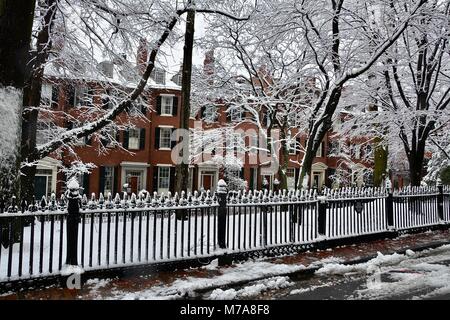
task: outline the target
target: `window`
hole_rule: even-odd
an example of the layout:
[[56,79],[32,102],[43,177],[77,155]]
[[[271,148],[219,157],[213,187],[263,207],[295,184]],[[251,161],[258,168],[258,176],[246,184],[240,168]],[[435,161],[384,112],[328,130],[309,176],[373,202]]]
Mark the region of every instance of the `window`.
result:
[[44,144],[48,142],[52,139],[52,129],[55,130],[57,126],[53,123],[47,123],[43,121],[39,121],[37,122],[36,141],[36,145],[40,145]]
[[204,107],[203,113],[201,117],[205,120],[205,122],[211,123],[216,121],[218,116],[217,111],[217,107],[215,106],[208,106]]
[[104,190],[103,192],[105,196],[108,196],[109,193],[113,194],[114,176],[114,168],[112,167],[104,167]]
[[322,152],[323,146],[323,142],[321,142],[318,149],[316,153],[316,157],[321,157],[323,156]]
[[112,90],[110,89],[106,89],[104,94],[101,96],[102,104],[102,108],[106,110],[109,109],[111,109],[113,105],[112,96]]
[[181,73],[178,73],[172,77],[172,81],[176,84],[180,86],[182,85],[182,77]]
[[288,189],[294,189],[295,187],[295,169],[293,168],[287,168],[286,173],[287,181],[287,185]]
[[288,140],[287,147],[288,145],[289,154],[291,155],[295,155],[297,151],[297,144],[296,140],[291,138],[292,139]]
[[262,188],[265,189],[271,189],[272,187],[273,180],[273,176],[271,175],[262,175]]
[[170,167],[158,167],[158,191],[160,192],[165,189],[168,190],[170,185]]
[[254,135],[249,137],[249,143],[250,153],[256,154],[258,151],[258,136],[256,135]]
[[152,72],[152,77],[156,83],[161,84],[165,84],[165,71],[161,69],[154,69]]
[[51,105],[52,97],[52,85],[47,83],[42,85],[41,94],[41,104],[43,104],[45,106],[49,106]]
[[74,106],[79,107],[77,106],[82,106],[91,105],[92,103],[93,95],[93,91],[89,89],[85,86],[77,86],[75,89],[74,102]]
[[161,115],[172,115],[173,111],[173,97],[166,96],[162,96],[161,103]]
[[329,142],[330,143],[328,151],[328,155],[338,156],[340,152],[340,145],[339,141],[334,140]]
[[234,109],[230,111],[231,115],[231,121],[235,122],[236,121],[241,121],[242,119],[242,111],[238,109]]
[[351,146],[351,157],[355,159],[360,159],[361,155],[361,152],[360,145],[355,145]]
[[166,148],[170,149],[171,147],[171,139],[172,129],[170,128],[160,128],[160,135],[159,148]]
[[138,150],[140,146],[140,130],[138,129],[130,129],[129,132],[128,147],[129,149]]

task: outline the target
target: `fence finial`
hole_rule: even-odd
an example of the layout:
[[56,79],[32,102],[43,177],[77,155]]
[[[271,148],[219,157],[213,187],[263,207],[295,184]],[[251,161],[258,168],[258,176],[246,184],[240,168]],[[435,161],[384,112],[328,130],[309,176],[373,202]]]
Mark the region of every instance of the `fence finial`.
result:
[[221,178],[218,182],[217,187],[217,193],[227,193],[227,186],[226,182],[222,179]]

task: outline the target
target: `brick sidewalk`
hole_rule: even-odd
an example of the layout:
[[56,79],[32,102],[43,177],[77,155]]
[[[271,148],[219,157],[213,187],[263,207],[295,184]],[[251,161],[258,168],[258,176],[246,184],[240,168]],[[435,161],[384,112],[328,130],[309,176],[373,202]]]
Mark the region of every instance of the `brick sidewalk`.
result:
[[[64,299],[93,299],[110,298],[114,292],[126,291],[127,292],[136,292],[147,289],[154,286],[165,285],[169,285],[176,280],[189,277],[204,278],[211,278],[222,274],[223,270],[227,268],[233,268],[233,266],[220,268],[199,268],[181,271],[163,272],[159,272],[143,276],[136,276],[131,274],[122,278],[117,278],[97,281],[85,284],[81,290],[72,290],[55,287],[50,287],[42,289],[25,291],[0,295],[0,300],[33,299],[44,299],[49,300]],[[378,240],[370,242],[324,250],[301,253],[296,255],[264,259],[267,261],[278,264],[294,264],[308,266],[330,257],[339,258],[345,261],[349,261],[358,259],[362,259],[373,256],[380,252],[384,254],[390,254],[412,248],[426,246],[442,242],[450,242],[450,230],[442,230],[409,235],[404,235],[394,239],[390,239]]]

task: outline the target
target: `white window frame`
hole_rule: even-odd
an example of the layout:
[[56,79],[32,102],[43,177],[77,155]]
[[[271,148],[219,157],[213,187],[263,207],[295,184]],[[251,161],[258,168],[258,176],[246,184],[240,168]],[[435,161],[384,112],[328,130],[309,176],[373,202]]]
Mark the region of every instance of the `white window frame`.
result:
[[41,96],[41,103],[45,106],[51,106],[52,102],[52,97],[53,85],[49,83],[44,83],[43,85],[42,83]]
[[[140,146],[140,131],[142,131],[138,128],[130,128],[128,134],[128,149],[133,150],[139,150]],[[131,132],[136,133],[132,136]]]
[[[114,167],[109,166],[105,166],[104,169],[105,171],[104,189],[103,193],[106,198],[110,192],[113,198],[114,184]],[[109,181],[110,185],[110,187],[109,189],[107,185]],[[110,174],[108,175],[107,176],[107,171],[110,171]]]
[[259,139],[258,135],[253,135],[249,136],[249,152],[253,154],[257,154],[258,152]]
[[87,86],[83,85],[77,85],[79,86],[75,86],[74,98],[74,102],[73,103],[74,107],[78,107],[86,105],[86,96],[88,93],[89,89]]
[[[161,95],[161,115],[164,116],[173,116],[174,98],[175,97],[171,96]],[[169,112],[167,112],[166,108],[168,108]],[[170,102],[170,103],[167,102],[171,101]]]
[[322,150],[323,146],[323,142],[321,142],[315,156],[318,157],[323,157]]
[[[287,185],[288,189],[294,189],[295,187],[295,168],[287,168],[286,171]],[[288,175],[292,172],[292,176]],[[288,174],[288,170],[290,173]]]
[[[165,193],[169,191],[170,187],[170,170],[171,166],[158,166],[158,178],[157,185],[158,193]],[[165,184],[168,186],[166,187],[161,186],[162,178],[166,179]],[[166,170],[167,170],[167,176],[162,177],[161,172],[162,174],[163,169]]]
[[243,113],[242,110],[238,109],[233,109],[229,112],[231,112],[231,121],[234,122],[241,121],[243,116],[242,117]]
[[[171,150],[171,143],[172,127],[158,127],[160,128],[159,145],[159,149],[164,150]],[[167,137],[164,137],[164,141],[163,138],[163,133],[164,131],[168,131],[169,133],[168,146],[164,145],[162,141],[167,142]]]
[[288,151],[289,155],[296,155],[297,151],[297,142],[296,140],[291,138],[288,144]]

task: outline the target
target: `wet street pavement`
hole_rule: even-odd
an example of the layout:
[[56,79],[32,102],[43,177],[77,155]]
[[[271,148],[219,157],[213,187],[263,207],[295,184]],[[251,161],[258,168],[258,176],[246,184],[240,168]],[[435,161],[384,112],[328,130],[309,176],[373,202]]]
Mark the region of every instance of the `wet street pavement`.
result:
[[287,288],[267,292],[259,298],[266,299],[308,300],[379,299],[399,300],[412,299],[439,299],[450,300],[450,245],[439,248],[418,253],[410,251],[405,255],[380,256],[366,263],[354,265],[346,265],[335,263],[326,264],[313,275],[294,277],[289,278],[292,284]]

